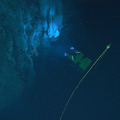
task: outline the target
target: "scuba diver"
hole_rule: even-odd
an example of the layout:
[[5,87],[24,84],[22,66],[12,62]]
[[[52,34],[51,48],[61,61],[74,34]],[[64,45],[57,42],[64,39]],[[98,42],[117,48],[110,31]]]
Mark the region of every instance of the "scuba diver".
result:
[[83,53],[73,47],[70,47],[69,51],[65,52],[64,55],[66,57],[70,60],[68,61],[71,61],[74,66],[78,69],[81,68],[79,69],[86,70],[92,62],[92,60],[87,57],[85,57]]

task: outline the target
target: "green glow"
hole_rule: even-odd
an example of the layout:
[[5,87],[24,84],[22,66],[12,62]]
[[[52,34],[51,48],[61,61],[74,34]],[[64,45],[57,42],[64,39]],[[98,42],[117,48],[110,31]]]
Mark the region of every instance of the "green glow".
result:
[[110,43],[109,45],[107,45],[106,49],[110,49],[111,45]]

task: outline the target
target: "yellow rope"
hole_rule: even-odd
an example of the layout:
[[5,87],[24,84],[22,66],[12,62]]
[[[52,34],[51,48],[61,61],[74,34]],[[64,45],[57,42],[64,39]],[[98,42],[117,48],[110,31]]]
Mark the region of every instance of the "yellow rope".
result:
[[66,103],[61,115],[59,120],[62,120],[63,116],[68,105],[71,99],[79,86],[84,79],[95,65],[100,59],[107,51],[109,49],[110,49],[111,44],[109,44],[109,46],[108,44],[106,48],[102,53],[93,64],[82,78],[77,85],[71,94],[67,102]]

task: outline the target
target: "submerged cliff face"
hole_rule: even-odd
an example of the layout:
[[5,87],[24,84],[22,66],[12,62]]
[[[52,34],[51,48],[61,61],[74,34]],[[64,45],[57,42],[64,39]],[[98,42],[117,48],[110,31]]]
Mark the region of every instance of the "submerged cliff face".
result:
[[41,45],[43,45],[43,47],[47,45],[54,40],[57,40],[57,38],[60,34],[60,32],[62,28],[62,18],[63,20],[62,11],[62,5],[61,0],[25,0],[27,1],[21,0],[1,0],[0,3],[0,111],[4,108],[9,106],[11,105],[21,96],[25,86],[31,87],[30,86],[32,85],[34,77],[34,73],[33,66],[32,56],[36,55],[36,56],[40,54],[37,52],[37,48]]

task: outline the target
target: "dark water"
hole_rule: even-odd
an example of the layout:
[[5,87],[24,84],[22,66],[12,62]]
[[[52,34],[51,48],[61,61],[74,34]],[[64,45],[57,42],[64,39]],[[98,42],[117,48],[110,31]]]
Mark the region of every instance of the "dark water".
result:
[[[111,43],[111,49],[107,51],[104,57],[102,58],[88,75],[79,87],[69,104],[63,117],[63,120],[111,120],[120,119],[119,113],[120,103],[120,78],[119,71],[120,63],[119,65],[120,57],[119,41],[120,21],[120,6],[119,2],[115,1],[102,1],[98,0],[89,2],[87,0],[82,2],[74,2],[77,10],[76,23],[82,24],[82,28],[78,26],[75,28],[71,28],[73,31],[68,37],[71,45],[73,45],[87,55],[88,55],[94,62],[97,58],[103,51],[106,48],[107,44]],[[33,89],[29,93],[25,93],[24,97],[16,107],[15,105],[9,114],[9,118],[6,116],[0,120],[59,120],[59,118],[66,102],[72,91],[86,71],[81,73],[75,70],[66,60],[62,55],[67,47],[66,43],[58,42],[53,45],[56,49],[51,48],[47,55],[42,55],[42,49],[40,50],[41,54],[38,58],[34,58],[34,67],[36,76],[35,79],[35,83]],[[82,19],[82,23],[79,23],[79,19]],[[61,46],[56,48],[55,45]],[[81,15],[81,10],[84,12]],[[73,22],[71,19],[71,23]]]
[[[111,48],[105,55],[97,64],[86,78],[84,82],[80,86],[70,103],[63,117],[63,120],[107,120],[120,119],[119,112],[120,102],[120,97],[119,90],[120,92],[119,84],[120,86],[119,66],[120,54],[119,43],[120,19],[119,13],[120,11],[120,4],[115,1],[99,1],[87,2],[82,3],[76,2],[76,7],[79,12],[82,9],[78,7],[82,5],[83,13],[82,15],[78,13],[76,20],[81,18],[78,17],[82,17],[83,25],[83,32],[79,26],[73,29],[72,33],[67,38],[78,48],[94,60],[101,54],[106,47],[107,44],[111,43]],[[65,103],[73,89],[84,73],[79,73],[73,69],[73,68],[61,58],[57,58],[58,62],[54,64],[54,61],[47,61],[46,67],[44,70],[42,81],[39,81],[40,86],[39,90],[41,95],[39,103],[40,105],[39,110],[41,119],[47,120],[49,119],[56,120],[58,119],[65,104]]]

